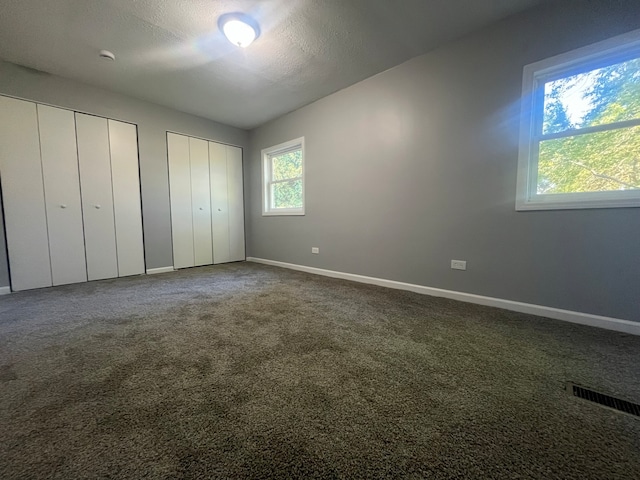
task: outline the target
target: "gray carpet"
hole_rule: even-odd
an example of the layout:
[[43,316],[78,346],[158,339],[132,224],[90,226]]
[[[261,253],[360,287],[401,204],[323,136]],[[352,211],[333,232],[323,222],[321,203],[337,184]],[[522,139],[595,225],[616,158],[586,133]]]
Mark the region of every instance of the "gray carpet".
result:
[[0,296],[0,479],[57,478],[361,478],[621,479],[640,478],[640,420],[573,398],[563,390],[567,380],[640,400],[640,338],[506,311],[252,264],[241,263],[53,288]]

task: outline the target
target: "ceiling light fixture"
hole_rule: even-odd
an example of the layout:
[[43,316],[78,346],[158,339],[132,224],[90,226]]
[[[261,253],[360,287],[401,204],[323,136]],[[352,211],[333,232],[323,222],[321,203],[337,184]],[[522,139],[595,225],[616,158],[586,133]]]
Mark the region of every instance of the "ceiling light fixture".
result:
[[256,21],[246,14],[240,13],[229,13],[221,16],[218,21],[218,25],[220,29],[231,43],[240,47],[245,48],[251,44],[260,34],[260,30]]

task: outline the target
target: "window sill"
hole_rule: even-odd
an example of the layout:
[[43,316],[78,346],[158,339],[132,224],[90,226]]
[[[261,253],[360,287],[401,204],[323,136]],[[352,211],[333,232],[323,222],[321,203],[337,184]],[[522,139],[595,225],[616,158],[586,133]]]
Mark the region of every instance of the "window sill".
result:
[[304,216],[305,214],[304,210],[297,210],[295,211],[274,211],[264,212],[263,211],[262,216]]
[[565,199],[567,200],[545,200],[539,199],[526,201],[522,200],[516,203],[516,211],[523,211],[548,210],[596,209],[611,208],[640,207],[640,196],[635,196],[630,198],[604,199],[578,200]]

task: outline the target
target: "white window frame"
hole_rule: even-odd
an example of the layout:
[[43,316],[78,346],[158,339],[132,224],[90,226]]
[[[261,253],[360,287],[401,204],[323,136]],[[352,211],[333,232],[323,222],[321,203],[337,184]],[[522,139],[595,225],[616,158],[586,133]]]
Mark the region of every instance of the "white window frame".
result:
[[618,128],[640,125],[640,119],[599,126],[568,130],[558,134],[541,135],[537,133],[541,128],[544,105],[544,84],[548,81],[569,76],[584,71],[588,71],[613,61],[622,61],[640,56],[640,29],[601,42],[524,66],[517,183],[516,210],[541,210],[634,207],[640,207],[640,190],[542,194],[537,194],[537,183],[539,144],[542,139],[560,138],[580,133],[590,133],[612,129],[612,125]]
[[[305,165],[306,161],[305,154],[305,137],[302,137],[261,150],[262,160],[262,216],[286,216],[305,215],[305,206],[306,202],[305,195]],[[297,177],[302,179],[302,206],[299,208],[272,208],[270,198],[270,186],[274,183],[278,183],[271,180],[272,172],[271,157],[297,149],[302,150],[302,172],[301,177]],[[290,178],[283,181],[290,181]]]

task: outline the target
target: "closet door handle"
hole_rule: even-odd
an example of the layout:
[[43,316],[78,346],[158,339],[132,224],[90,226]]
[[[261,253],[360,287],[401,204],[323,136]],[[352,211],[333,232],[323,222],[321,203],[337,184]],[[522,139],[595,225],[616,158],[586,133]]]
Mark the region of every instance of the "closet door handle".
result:
[[199,211],[200,209],[201,211],[205,209],[203,207],[199,207]]
[[96,208],[94,209],[100,209],[101,207],[101,205],[97,204],[93,206]]
[[221,208],[218,208],[218,211],[221,212],[222,211]]
[[66,204],[62,204],[61,203],[60,208],[64,209],[68,207],[67,206]]

